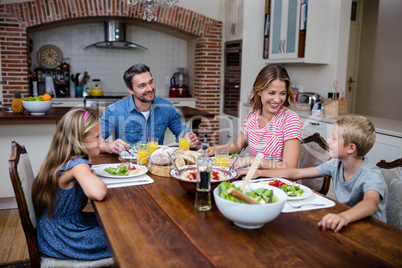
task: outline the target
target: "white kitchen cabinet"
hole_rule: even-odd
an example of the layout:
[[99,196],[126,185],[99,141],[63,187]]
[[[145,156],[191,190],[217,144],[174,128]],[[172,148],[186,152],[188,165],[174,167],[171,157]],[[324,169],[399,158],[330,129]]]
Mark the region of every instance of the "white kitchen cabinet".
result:
[[73,98],[69,99],[55,98],[53,100],[53,107],[83,107],[84,105],[84,100],[83,98],[81,99]]
[[[333,27],[332,18],[334,0],[309,0],[307,7],[307,17],[305,30],[301,29],[300,19],[302,11],[301,6],[303,0],[271,0],[269,55],[268,63],[305,63],[328,64],[330,59],[331,49],[331,36]],[[300,40],[301,51],[304,51],[304,56],[299,56],[298,50]],[[304,37],[299,40],[299,35]]]
[[168,98],[169,102],[170,100],[174,106],[187,106],[192,108],[196,108],[196,99],[194,98],[181,99],[177,98]]
[[273,0],[271,6],[271,21],[270,38],[269,59],[280,59],[297,58],[298,52],[298,47],[300,11],[300,0]]
[[227,0],[226,17],[226,40],[229,41],[241,39],[243,38],[243,1],[245,0]]
[[17,121],[19,122],[6,121],[0,122],[0,138],[0,148],[3,153],[0,156],[0,209],[9,209],[17,207],[9,174],[8,165],[8,161],[10,157],[11,147],[11,143],[13,140],[22,145],[24,145],[29,155],[35,177],[37,175],[42,164],[50,148],[51,142],[57,126],[56,120],[48,120],[34,121]]
[[319,133],[321,137],[325,140],[330,136],[332,132],[333,124],[332,124],[317,120],[307,119],[301,118],[303,122],[303,132],[302,137],[305,138],[315,133]]
[[373,147],[369,152],[367,156],[370,162],[375,165],[380,161],[383,160],[390,162],[402,157],[402,137],[396,137],[388,135],[376,133],[376,141]]
[[239,133],[238,125],[239,119],[238,117],[233,116],[225,114],[221,114],[223,115],[220,118],[220,144],[225,144],[229,143],[234,142],[237,140]]

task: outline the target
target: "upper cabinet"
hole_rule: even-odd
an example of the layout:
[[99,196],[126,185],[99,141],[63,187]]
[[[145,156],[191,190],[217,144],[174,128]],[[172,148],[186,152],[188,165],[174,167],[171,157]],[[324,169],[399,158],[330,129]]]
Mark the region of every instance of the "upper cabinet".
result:
[[245,0],[227,0],[226,17],[226,39],[227,41],[238,40],[243,38],[243,1]]
[[[269,44],[268,63],[306,63],[327,64],[329,63],[331,47],[331,24],[333,0],[266,0],[267,10],[270,13],[266,15],[265,27],[269,27]],[[265,28],[264,37],[267,32]]]

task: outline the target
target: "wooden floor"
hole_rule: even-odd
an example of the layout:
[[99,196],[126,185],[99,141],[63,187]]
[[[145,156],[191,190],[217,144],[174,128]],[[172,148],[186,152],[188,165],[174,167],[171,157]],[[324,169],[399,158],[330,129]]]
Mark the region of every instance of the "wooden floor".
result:
[[[17,209],[13,209],[11,210],[0,210],[0,268],[5,267],[26,267],[26,263],[29,262],[29,255],[27,247],[26,240],[21,224],[19,214]],[[93,212],[93,206],[89,203],[84,209],[84,211]],[[12,266],[6,265],[10,263],[14,264]]]
[[16,208],[11,210],[0,210],[0,266],[4,265],[4,263],[17,262],[17,261],[28,260],[29,256],[24,233],[21,224],[18,211]]

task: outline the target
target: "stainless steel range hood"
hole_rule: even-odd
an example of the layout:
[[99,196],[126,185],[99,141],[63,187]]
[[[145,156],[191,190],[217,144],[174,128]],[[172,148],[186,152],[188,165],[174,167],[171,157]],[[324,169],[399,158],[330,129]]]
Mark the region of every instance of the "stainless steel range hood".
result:
[[108,21],[104,23],[104,41],[99,42],[86,46],[84,49],[91,47],[104,48],[115,48],[130,49],[139,48],[144,50],[148,50],[147,48],[138,44],[131,42],[125,40],[126,36],[126,25],[124,22],[114,21]]

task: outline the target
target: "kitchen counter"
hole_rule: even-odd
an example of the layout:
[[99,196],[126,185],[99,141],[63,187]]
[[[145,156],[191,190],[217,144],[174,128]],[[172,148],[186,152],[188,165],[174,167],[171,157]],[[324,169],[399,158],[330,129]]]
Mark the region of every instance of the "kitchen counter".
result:
[[[364,115],[361,115],[365,117],[371,121],[374,125],[377,133],[388,135],[400,138],[402,138],[402,121],[386,119],[387,118],[382,118]],[[295,111],[300,117],[308,119],[320,121],[333,124],[335,123],[337,119],[341,117],[340,115],[317,114],[313,114],[309,111],[295,110]],[[243,103],[243,106],[249,109],[252,107],[247,103]],[[348,114],[351,115],[358,115],[360,114]]]
[[[362,115],[371,121],[374,125],[377,133],[379,133],[396,137],[402,138],[402,121],[393,120],[382,118],[370,116]],[[312,114],[308,111],[296,111],[300,117],[334,124],[337,119],[341,117],[341,115],[336,115],[316,114]],[[352,115],[360,115],[358,114],[349,114]]]
[[71,108],[67,107],[53,107],[44,115],[37,116],[31,115],[26,109],[23,113],[19,114],[15,114],[12,112],[0,112],[0,121],[16,121],[37,120],[41,121],[46,120],[60,120],[63,116],[64,114],[68,112]]

